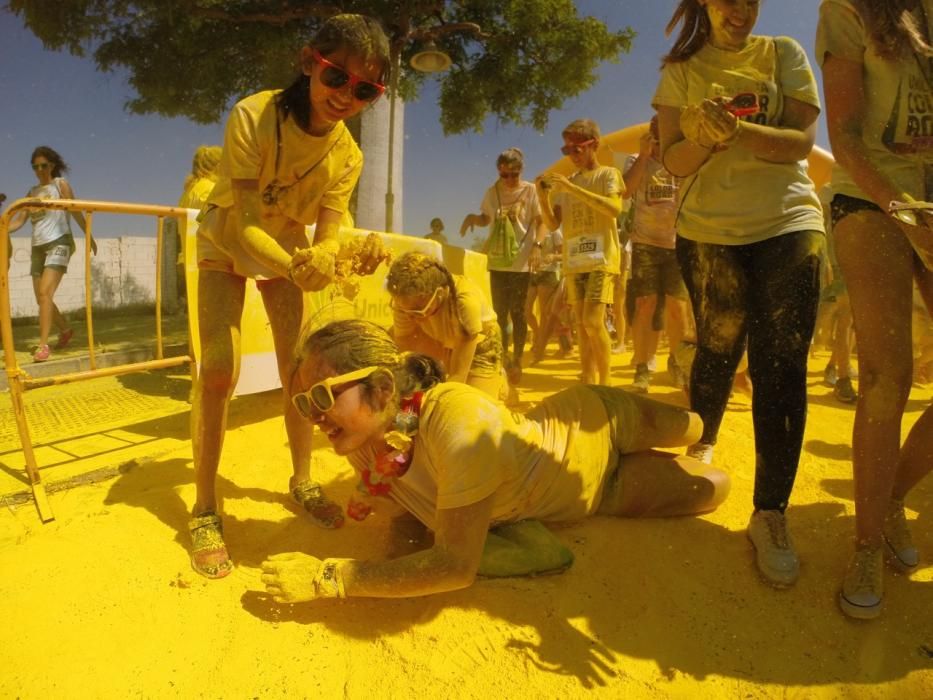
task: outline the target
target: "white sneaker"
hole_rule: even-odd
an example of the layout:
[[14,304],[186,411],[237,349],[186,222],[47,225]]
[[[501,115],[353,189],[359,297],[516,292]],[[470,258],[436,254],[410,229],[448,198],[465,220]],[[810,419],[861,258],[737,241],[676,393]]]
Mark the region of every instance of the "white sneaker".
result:
[[844,613],[850,617],[858,619],[874,619],[880,615],[883,595],[883,554],[881,546],[876,548],[857,548],[848,566],[839,597],[840,606]]
[[897,499],[892,499],[885,517],[883,525],[883,534],[889,562],[902,572],[907,573],[916,569],[919,563],[918,549],[914,546],[907,523],[903,500]]
[[701,442],[697,442],[687,448],[686,452],[686,456],[693,458],[705,464],[711,464],[715,447],[711,444]]
[[762,510],[752,514],[747,530],[747,534],[756,550],[756,559],[758,568],[763,577],[773,585],[780,587],[794,585],[799,575],[799,562],[792,540],[788,531],[784,514],[777,510]]

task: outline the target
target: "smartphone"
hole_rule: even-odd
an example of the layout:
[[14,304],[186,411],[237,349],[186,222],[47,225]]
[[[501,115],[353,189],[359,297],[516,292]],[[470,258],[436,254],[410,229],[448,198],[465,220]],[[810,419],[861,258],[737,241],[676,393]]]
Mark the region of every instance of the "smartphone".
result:
[[725,106],[730,113],[737,117],[742,117],[757,113],[759,110],[759,105],[757,95],[753,93],[742,93],[733,97]]

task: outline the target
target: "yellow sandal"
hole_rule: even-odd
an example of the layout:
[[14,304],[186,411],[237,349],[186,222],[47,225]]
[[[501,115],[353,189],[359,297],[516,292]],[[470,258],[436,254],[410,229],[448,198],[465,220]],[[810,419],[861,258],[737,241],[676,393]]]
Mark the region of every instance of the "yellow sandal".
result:
[[306,510],[317,525],[329,529],[336,529],[342,527],[344,523],[344,514],[342,508],[336,503],[325,496],[320,486],[310,481],[303,481],[291,488],[291,494],[295,502]]

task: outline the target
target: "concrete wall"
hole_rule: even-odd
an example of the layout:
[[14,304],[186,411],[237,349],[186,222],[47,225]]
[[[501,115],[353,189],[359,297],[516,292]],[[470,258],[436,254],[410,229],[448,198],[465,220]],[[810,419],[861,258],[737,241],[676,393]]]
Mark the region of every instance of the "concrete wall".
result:
[[[128,236],[117,238],[98,239],[98,255],[91,258],[93,304],[95,309],[118,307],[132,304],[153,303],[155,299],[156,259],[156,237]],[[11,312],[13,317],[38,315],[30,273],[30,260],[31,244],[29,236],[13,236],[13,256],[10,269]],[[85,307],[84,238],[79,236],[76,240],[78,248],[55,296],[55,303],[64,311]],[[163,308],[175,308],[175,274],[174,267],[176,243],[173,231],[167,225],[166,240],[165,291],[173,291],[164,301]]]

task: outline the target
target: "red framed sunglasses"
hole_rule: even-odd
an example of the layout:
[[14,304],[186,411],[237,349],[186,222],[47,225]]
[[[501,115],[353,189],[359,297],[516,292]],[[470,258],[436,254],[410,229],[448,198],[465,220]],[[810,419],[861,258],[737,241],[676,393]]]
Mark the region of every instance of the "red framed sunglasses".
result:
[[759,102],[756,94],[752,93],[742,93],[733,97],[730,101],[726,103],[725,108],[732,114],[737,117],[747,116],[759,112]]
[[357,100],[363,102],[373,102],[385,92],[385,85],[366,80],[327,60],[315,48],[312,52],[312,58],[323,67],[320,77],[320,82],[330,89],[338,90],[349,84],[351,95]]
[[567,156],[580,154],[585,148],[585,147],[597,141],[597,139],[590,139],[585,141],[573,144],[562,146],[560,150],[563,155]]

